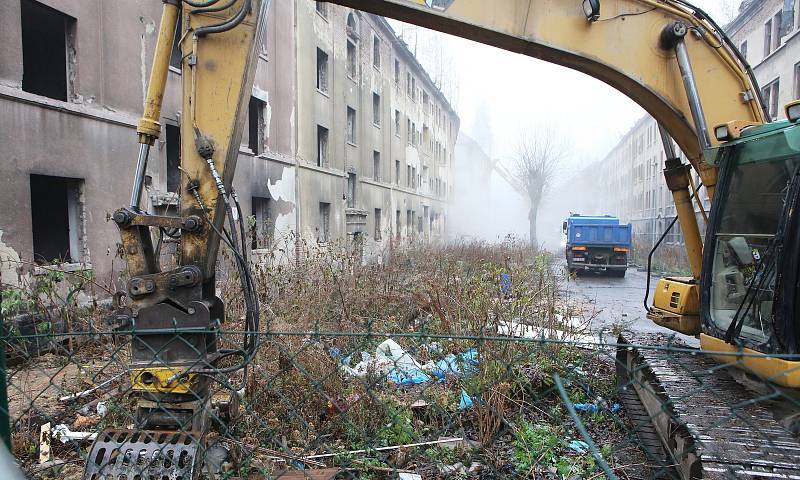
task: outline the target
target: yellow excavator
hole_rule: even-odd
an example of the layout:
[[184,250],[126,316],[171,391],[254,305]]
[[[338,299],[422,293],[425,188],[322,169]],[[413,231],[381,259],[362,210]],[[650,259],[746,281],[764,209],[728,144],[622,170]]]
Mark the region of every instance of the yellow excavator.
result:
[[[700,338],[701,348],[722,363],[711,365],[699,360],[695,367],[704,377],[676,373],[669,368],[696,357],[676,346],[665,358],[620,339],[621,378],[626,382],[682,478],[721,477],[738,460],[741,472],[764,472],[764,478],[797,473],[797,439],[764,426],[773,418],[760,412],[750,412],[771,437],[757,438],[744,421],[736,425],[738,440],[713,442],[721,422],[706,430],[692,423],[692,410],[709,405],[683,405],[670,395],[692,381],[703,381],[721,397],[745,394],[727,382],[712,383],[724,372],[714,365],[734,366],[770,388],[789,393],[800,387],[800,314],[796,291],[800,274],[800,132],[800,102],[786,105],[787,121],[771,122],[752,71],[722,30],[708,15],[683,0],[335,0],[331,2],[448,33],[578,70],[608,84],[630,97],[658,121],[667,157],[664,175],[674,200],[693,276],[660,279],[648,317],[662,326]],[[231,186],[261,36],[265,26],[270,0],[165,0],[143,117],[138,125],[139,155],[131,202],[112,216],[118,225],[130,277],[126,287],[131,306],[117,317],[131,334],[130,375],[136,402],[136,431],[112,430],[100,433],[90,451],[84,474],[87,480],[131,474],[133,456],[165,456],[156,473],[187,480],[200,476],[205,436],[225,408],[236,408],[236,394],[223,401],[211,398],[210,382],[244,372],[258,349],[259,309],[246,256],[241,212]],[[160,135],[160,111],[173,40],[177,34],[182,55],[181,187],[179,216],[169,217],[148,214],[140,206],[149,149]],[[246,310],[241,348],[221,348],[219,337],[225,307],[215,293],[215,267],[220,241],[231,248],[240,275]],[[180,238],[179,266],[162,272],[152,240],[155,229]],[[713,201],[703,243],[693,202],[700,186],[693,183],[689,170],[695,170]],[[690,163],[684,165],[673,150],[673,138]],[[769,442],[784,445],[770,450]]]

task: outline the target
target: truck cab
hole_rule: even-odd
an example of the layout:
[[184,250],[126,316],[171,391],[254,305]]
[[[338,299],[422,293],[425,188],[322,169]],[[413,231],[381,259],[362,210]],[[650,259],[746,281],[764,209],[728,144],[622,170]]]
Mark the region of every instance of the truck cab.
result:
[[594,272],[603,273],[617,277],[624,277],[628,266],[628,256],[630,252],[632,241],[632,230],[630,224],[621,224],[618,218],[609,215],[599,216],[585,216],[573,214],[562,223],[562,230],[566,237],[566,253],[567,267],[570,273]]

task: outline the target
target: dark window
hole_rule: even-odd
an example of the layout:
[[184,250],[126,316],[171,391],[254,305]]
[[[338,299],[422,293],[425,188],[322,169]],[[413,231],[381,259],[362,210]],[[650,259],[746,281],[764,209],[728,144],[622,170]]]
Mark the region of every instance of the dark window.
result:
[[355,111],[352,107],[347,107],[346,129],[346,138],[349,143],[354,144],[356,143],[356,118]]
[[168,192],[179,192],[179,188],[181,183],[180,160],[180,130],[179,126],[167,124],[165,127],[166,133],[166,186]]
[[348,40],[347,43],[347,72],[350,77],[355,77],[357,73],[357,62],[356,47],[354,43]]
[[401,116],[399,110],[395,110],[394,119],[394,123],[395,135],[399,137],[400,135]]
[[328,166],[328,142],[329,132],[327,128],[317,125],[317,166]]
[[777,79],[762,88],[762,94],[765,104],[769,108],[769,113],[772,119],[777,119],[778,114],[779,94],[779,79]]
[[319,207],[319,230],[318,241],[322,243],[330,241],[330,203],[320,202]]
[[773,31],[772,18],[765,23],[764,30],[764,57],[770,54],[772,46],[772,29]]
[[747,61],[748,43],[747,41],[743,41],[740,47],[740,52],[743,58]]
[[318,48],[317,51],[317,71],[316,88],[323,92],[328,92],[328,56],[325,52]]
[[780,45],[782,36],[781,32],[782,16],[782,12],[778,11],[773,18],[772,27],[773,32],[772,39],[772,47],[773,51],[777,49]]
[[375,181],[380,181],[381,177],[380,172],[381,165],[380,164],[380,152],[374,151],[373,154],[373,177]]
[[379,241],[382,237],[381,230],[382,214],[382,210],[379,208],[375,208],[375,218],[374,220],[375,224],[374,235],[374,239]]
[[75,26],[75,19],[32,0],[22,0],[20,4],[21,8],[21,16],[23,71],[22,87],[24,91],[67,102],[69,92],[68,83],[70,66],[68,60],[71,40]]
[[267,248],[271,245],[273,234],[274,222],[271,215],[271,199],[262,197],[252,197],[252,212],[251,249],[260,249]]
[[396,238],[400,238],[401,232],[401,212],[400,210],[396,210],[395,223],[395,234]]
[[376,69],[380,70],[381,66],[381,59],[380,52],[381,40],[377,35],[373,35],[373,65]]
[[326,18],[327,18],[328,14],[328,8],[327,3],[318,1],[316,1],[316,11],[321,15]]
[[373,93],[373,121],[374,125],[380,126],[381,122],[381,101],[380,97],[377,93]]
[[395,160],[395,184],[399,185],[400,183],[400,162],[399,160]]
[[263,153],[264,125],[264,110],[265,102],[255,97],[251,97],[249,104],[248,145],[251,151],[257,155]]
[[794,86],[795,84],[794,98],[796,99],[800,98],[800,63],[796,63],[794,67]]
[[347,184],[347,208],[355,208],[356,202],[356,174],[351,172],[352,173],[348,173]]
[[170,62],[170,66],[179,69],[181,68],[182,60],[182,53],[180,43],[182,36],[182,15],[179,15],[177,24],[176,31],[173,41]]
[[394,64],[394,80],[395,84],[399,87],[400,83],[400,65],[399,60],[395,59]]
[[80,200],[82,180],[69,178],[38,175],[30,175],[32,227],[34,258],[37,263],[42,264],[54,262],[78,262],[82,260],[79,246],[81,231],[80,224],[82,216],[80,210]]
[[406,232],[409,237],[413,234],[413,215],[414,215],[412,210],[407,210],[406,217],[406,228],[407,232]]

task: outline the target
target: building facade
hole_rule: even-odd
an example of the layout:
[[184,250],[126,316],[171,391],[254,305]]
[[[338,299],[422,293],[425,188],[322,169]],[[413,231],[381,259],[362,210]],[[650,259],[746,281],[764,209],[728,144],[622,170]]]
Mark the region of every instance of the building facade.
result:
[[[233,185],[251,228],[252,248],[258,253],[272,250],[276,236],[297,232],[317,243],[357,236],[359,241],[386,242],[392,236],[437,236],[443,231],[453,147],[458,128],[457,116],[383,19],[308,0],[272,2],[258,65]],[[160,0],[12,0],[0,2],[0,142],[2,148],[0,201],[0,248],[8,249],[33,271],[36,265],[56,262],[68,270],[91,269],[102,283],[115,279],[125,266],[118,252],[118,232],[109,215],[128,203],[137,155],[136,124],[141,111],[162,9]],[[175,212],[180,185],[179,148],[181,58],[175,49],[162,111],[162,135],[151,152],[147,172],[145,205],[150,212],[164,214]],[[405,77],[396,83],[396,65],[411,79],[413,94],[406,95]],[[395,211],[410,212],[397,229]],[[327,57],[327,70],[318,67]]]
[[406,239],[440,238],[445,232],[447,199],[451,190],[454,149],[459,123],[456,113],[403,42],[383,18],[320,2],[301,1],[297,25],[298,79],[297,123],[298,135],[297,155],[298,175],[304,188],[299,192],[299,222],[305,243],[343,238],[373,255],[380,255],[394,241]]
[[773,119],[785,118],[784,105],[800,97],[800,0],[743,0],[737,16],[726,28],[728,35],[750,64],[760,85],[764,101]]

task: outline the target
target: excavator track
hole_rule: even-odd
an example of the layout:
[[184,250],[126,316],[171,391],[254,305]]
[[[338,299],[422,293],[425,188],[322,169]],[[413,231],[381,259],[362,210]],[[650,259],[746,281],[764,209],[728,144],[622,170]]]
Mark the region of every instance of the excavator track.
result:
[[[769,408],[768,398],[751,392],[735,381],[724,366],[699,352],[688,352],[683,344],[672,342],[664,335],[646,335],[625,333],[619,337],[617,356],[618,375],[621,397],[651,461],[659,470],[661,478],[670,478],[674,474],[683,479],[719,479],[740,478],[763,479],[800,479],[800,442],[775,419]],[[653,432],[659,437],[662,449],[653,449]],[[649,419],[650,425],[645,425],[644,419]],[[673,348],[662,348],[669,343]]]

